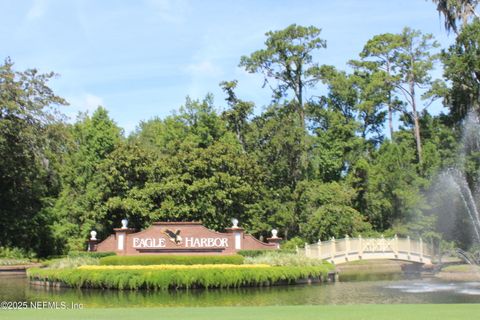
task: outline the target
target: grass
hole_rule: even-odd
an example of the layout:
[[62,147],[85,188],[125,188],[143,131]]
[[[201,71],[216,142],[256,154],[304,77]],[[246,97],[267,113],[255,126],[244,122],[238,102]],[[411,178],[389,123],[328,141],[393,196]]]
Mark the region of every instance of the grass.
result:
[[245,257],[244,264],[266,264],[274,266],[315,266],[330,265],[330,263],[324,261],[319,259],[309,258],[302,254],[277,252],[275,251],[270,251],[257,256],[249,257]]
[[26,259],[8,258],[0,258],[0,266],[20,265],[22,265],[31,263],[30,260]]
[[442,268],[441,272],[462,272],[466,273],[475,272],[480,272],[480,267],[478,266],[471,265],[467,264],[464,264],[460,265],[452,265]]
[[50,260],[44,263],[44,265],[49,267],[51,269],[58,269],[73,268],[86,265],[97,265],[99,264],[99,260],[100,259],[87,256],[78,256],[72,257],[68,256],[68,257]]
[[251,320],[255,319],[270,320],[288,319],[295,320],[319,319],[324,320],[401,320],[405,319],[412,320],[433,320],[444,319],[453,320],[474,319],[476,314],[480,314],[480,304],[413,304],[373,305],[334,305],[312,306],[284,306],[262,307],[221,307],[185,308],[97,308],[78,310],[60,310],[50,309],[42,310],[28,309],[22,310],[0,311],[0,319],[18,320],[29,319],[47,320],[67,319],[71,320],[84,319],[94,319],[98,320],[107,319],[124,320],[129,319],[196,320]]

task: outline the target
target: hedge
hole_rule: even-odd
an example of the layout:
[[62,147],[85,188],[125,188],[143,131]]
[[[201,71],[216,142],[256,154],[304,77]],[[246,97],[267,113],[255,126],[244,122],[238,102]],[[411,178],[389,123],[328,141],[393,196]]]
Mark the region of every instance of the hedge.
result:
[[72,269],[49,269],[33,268],[26,270],[31,281],[40,281],[59,282],[69,287],[82,288],[122,289],[133,290],[140,289],[155,290],[201,288],[221,288],[251,286],[266,286],[280,283],[284,284],[293,283],[298,279],[304,279],[309,277],[316,278],[324,276],[332,269],[332,265],[326,264],[321,266],[311,267],[278,267],[211,269],[206,268],[200,269],[160,270],[94,270]]
[[145,255],[143,256],[112,256],[101,258],[99,263],[102,265],[152,265],[175,264],[189,265],[200,264],[234,264],[236,265],[243,264],[244,259],[241,255],[219,256],[206,255],[204,256],[181,256],[159,255]]
[[237,251],[238,254],[244,257],[256,257],[260,256],[264,254],[273,252],[289,254],[296,253],[296,250],[292,249],[286,249],[272,250],[264,249],[262,250],[241,250]]
[[236,252],[238,253],[238,254],[244,257],[256,257],[262,255],[271,250],[240,250]]
[[68,253],[68,257],[76,258],[77,257],[82,257],[101,258],[110,256],[114,256],[117,254],[114,252],[104,252],[86,251],[71,251]]
[[77,269],[88,270],[174,270],[197,269],[234,269],[259,268],[269,268],[273,266],[266,264],[248,264],[238,265],[228,264],[188,265],[171,265],[165,264],[163,265],[86,265],[78,266]]

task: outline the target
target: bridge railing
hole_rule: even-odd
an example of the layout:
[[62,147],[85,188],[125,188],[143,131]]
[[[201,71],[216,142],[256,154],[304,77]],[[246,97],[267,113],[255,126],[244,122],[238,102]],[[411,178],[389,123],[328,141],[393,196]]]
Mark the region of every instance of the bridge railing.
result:
[[305,255],[309,257],[322,259],[330,261],[334,263],[365,259],[393,259],[406,260],[424,263],[430,263],[434,255],[433,246],[420,240],[413,240],[409,238],[399,238],[396,236],[392,238],[363,238],[360,236],[356,238],[351,238],[347,236],[343,239],[337,239],[333,238],[327,241],[320,241],[315,244],[306,244],[304,250]]

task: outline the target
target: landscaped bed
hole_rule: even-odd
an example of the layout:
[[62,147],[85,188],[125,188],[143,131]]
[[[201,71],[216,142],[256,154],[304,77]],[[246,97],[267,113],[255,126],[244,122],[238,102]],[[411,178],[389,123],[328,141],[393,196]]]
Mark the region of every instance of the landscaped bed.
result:
[[210,255],[201,255],[197,256],[185,255],[181,256],[169,255],[145,255],[143,256],[114,256],[102,257],[99,261],[101,265],[164,265],[168,264],[175,265],[209,264],[229,264],[240,265],[244,263],[244,257],[239,255],[218,256]]
[[60,284],[71,287],[82,288],[127,289],[134,290],[139,289],[158,290],[200,288],[221,288],[251,286],[266,286],[278,284],[291,284],[300,279],[312,279],[319,280],[326,275],[333,268],[329,263],[321,266],[305,267],[279,267],[246,265],[217,268],[211,268],[207,266],[188,268],[181,266],[173,269],[171,265],[167,270],[162,266],[156,268],[140,268],[96,269],[83,267],[67,269],[32,268],[27,271],[29,278],[36,283],[47,285],[56,285]]

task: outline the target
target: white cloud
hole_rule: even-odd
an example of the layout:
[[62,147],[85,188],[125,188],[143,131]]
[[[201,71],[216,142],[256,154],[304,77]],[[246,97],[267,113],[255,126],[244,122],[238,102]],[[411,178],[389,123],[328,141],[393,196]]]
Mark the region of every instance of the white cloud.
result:
[[186,0],[147,0],[147,4],[152,8],[154,13],[162,20],[165,22],[174,23],[180,23],[186,21],[186,16],[190,10],[190,6]]
[[70,105],[67,110],[65,110],[66,115],[72,120],[74,120],[79,112],[87,112],[91,115],[99,106],[105,106],[103,99],[101,97],[88,93],[78,96],[70,97],[67,96],[67,101],[69,101]]
[[27,20],[33,20],[38,19],[44,16],[46,12],[48,4],[47,0],[34,0],[32,5],[26,15]]
[[93,111],[98,108],[96,107],[103,106],[104,106],[104,102],[102,98],[91,94],[86,94],[84,98],[83,108],[88,111]]
[[212,77],[216,77],[222,75],[223,73],[222,69],[211,62],[212,61],[206,60],[204,60],[197,63],[195,63],[188,65],[185,69],[190,75],[198,77],[199,76],[203,77],[207,76]]

